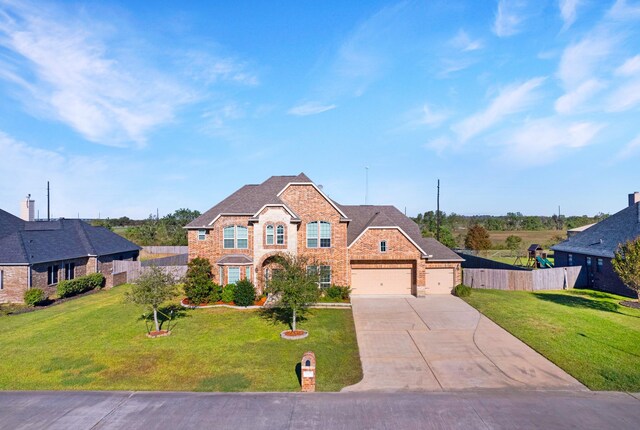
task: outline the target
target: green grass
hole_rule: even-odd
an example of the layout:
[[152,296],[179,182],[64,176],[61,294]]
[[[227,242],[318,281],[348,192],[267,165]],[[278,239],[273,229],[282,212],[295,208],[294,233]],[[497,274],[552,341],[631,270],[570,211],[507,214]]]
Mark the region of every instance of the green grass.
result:
[[534,292],[483,290],[478,289],[464,299],[486,316],[529,345],[591,389],[640,392],[640,310],[620,306],[618,302],[627,298],[589,290]]
[[123,294],[129,287],[125,285],[49,308],[21,315],[0,316],[0,390],[182,390],[205,391],[295,391],[300,390],[296,367],[305,351],[313,350],[317,357],[317,390],[334,391],[359,381],[362,375],[351,310],[312,309],[306,319],[298,326],[311,332],[307,340],[287,341],[279,338],[280,331],[289,328],[264,318],[259,311],[241,311],[221,308],[186,310],[168,338],[147,339],[141,308],[123,302]]

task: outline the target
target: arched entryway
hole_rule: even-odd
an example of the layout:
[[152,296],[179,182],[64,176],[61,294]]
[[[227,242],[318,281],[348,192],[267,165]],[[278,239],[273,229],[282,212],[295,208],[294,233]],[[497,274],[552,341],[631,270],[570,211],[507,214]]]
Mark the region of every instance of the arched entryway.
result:
[[274,271],[281,269],[281,267],[277,262],[277,257],[281,253],[274,253],[268,255],[264,257],[261,264],[257,266],[256,281],[257,279],[257,287],[260,291],[264,292],[266,286],[273,275]]

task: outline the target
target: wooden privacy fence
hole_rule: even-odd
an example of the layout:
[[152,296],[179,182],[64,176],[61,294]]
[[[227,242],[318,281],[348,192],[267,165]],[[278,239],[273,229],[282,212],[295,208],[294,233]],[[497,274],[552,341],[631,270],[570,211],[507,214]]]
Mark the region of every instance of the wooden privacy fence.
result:
[[188,254],[188,246],[144,246],[142,251],[152,254]]
[[581,266],[552,268],[529,271],[513,270],[483,269],[463,269],[463,283],[473,288],[486,289],[511,290],[536,291],[543,290],[560,290],[586,286],[584,279],[583,270]]
[[[121,261],[117,260],[113,262],[113,275],[117,275],[122,273],[126,273],[126,280],[123,276],[118,278],[125,282],[135,282],[145,271],[149,270],[149,267],[143,267],[140,261]],[[182,278],[186,275],[187,267],[186,265],[184,266],[158,266],[161,270],[173,274],[177,279]]]
[[177,255],[174,255],[142,261],[142,267],[157,266],[186,266],[188,263],[188,254],[181,254]]

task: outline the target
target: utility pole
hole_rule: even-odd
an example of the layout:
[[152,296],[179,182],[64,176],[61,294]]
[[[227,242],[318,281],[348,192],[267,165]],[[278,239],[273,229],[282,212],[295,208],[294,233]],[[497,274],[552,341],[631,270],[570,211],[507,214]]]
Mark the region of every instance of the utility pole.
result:
[[436,222],[436,238],[439,242],[440,240],[440,181],[438,178],[437,183],[437,203]]
[[367,166],[365,166],[365,205],[369,204],[368,203],[368,173],[369,167]]
[[50,221],[50,184],[48,180],[47,183],[47,221]]

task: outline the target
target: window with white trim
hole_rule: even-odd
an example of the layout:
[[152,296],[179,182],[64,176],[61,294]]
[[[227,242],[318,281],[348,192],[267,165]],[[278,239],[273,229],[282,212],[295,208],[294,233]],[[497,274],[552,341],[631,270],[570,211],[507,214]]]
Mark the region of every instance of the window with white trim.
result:
[[57,265],[47,266],[47,273],[48,285],[53,285],[58,283],[58,276],[59,266]]
[[274,229],[273,225],[267,225],[266,228],[266,245],[273,245],[274,243]]
[[64,268],[65,276],[65,280],[71,280],[75,278],[75,263],[71,262],[72,263],[65,263]]
[[224,268],[222,265],[219,269],[219,284],[221,285],[225,285],[224,280]]
[[251,266],[246,266],[245,271],[245,277],[247,281],[251,281]]
[[276,244],[279,245],[284,245],[284,226],[282,225],[278,225],[276,228]]
[[331,248],[331,223],[324,221],[315,221],[307,224],[307,248]]
[[240,279],[240,268],[238,267],[229,267],[228,270],[228,284],[233,284],[237,283]]
[[223,249],[248,249],[248,228],[243,226],[228,226],[223,229]]
[[319,266],[307,266],[307,272],[312,275],[317,275],[319,280],[318,284],[320,288],[327,288],[331,286],[331,266],[325,265]]
[[204,241],[206,237],[206,233],[207,233],[206,229],[201,229],[197,231],[199,232],[198,233],[197,238],[199,241]]
[[381,253],[383,253],[387,252],[387,242],[386,240],[382,240],[381,242],[380,240],[380,248],[379,248]]

